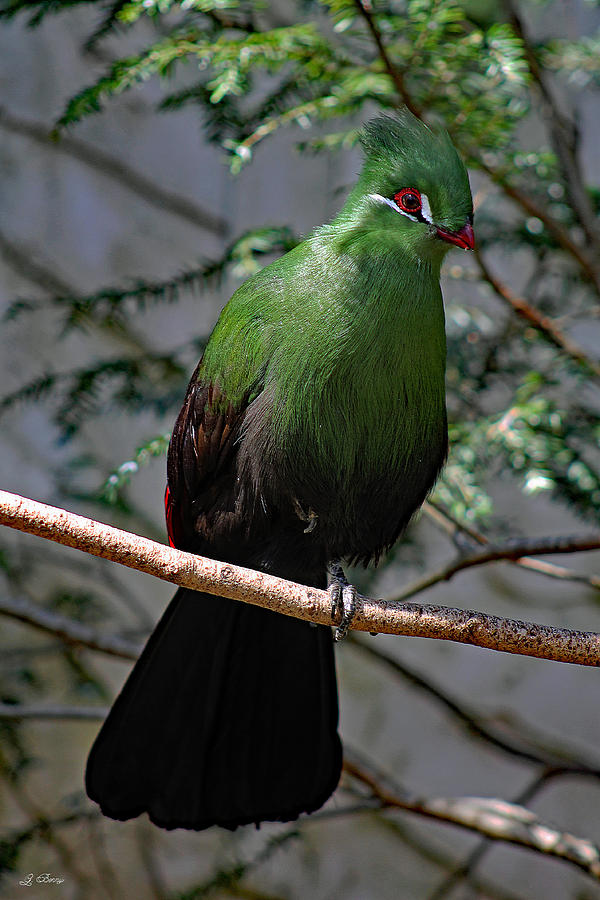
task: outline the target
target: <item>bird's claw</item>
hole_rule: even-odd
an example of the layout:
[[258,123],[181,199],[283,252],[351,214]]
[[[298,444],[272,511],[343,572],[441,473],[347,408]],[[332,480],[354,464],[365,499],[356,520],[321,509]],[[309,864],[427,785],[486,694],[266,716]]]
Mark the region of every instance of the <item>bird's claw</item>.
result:
[[330,568],[332,580],[328,589],[332,603],[332,620],[340,620],[334,634],[334,641],[339,642],[345,638],[356,612],[357,602],[357,592],[353,585],[349,584],[341,568],[337,563]]

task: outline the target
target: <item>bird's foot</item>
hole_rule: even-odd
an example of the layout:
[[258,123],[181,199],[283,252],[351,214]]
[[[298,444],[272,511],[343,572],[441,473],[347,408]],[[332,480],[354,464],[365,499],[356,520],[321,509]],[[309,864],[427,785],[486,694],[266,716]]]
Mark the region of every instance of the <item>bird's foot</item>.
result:
[[332,563],[329,570],[330,582],[328,589],[332,604],[332,616],[333,620],[341,619],[334,633],[334,639],[337,643],[344,639],[355,616],[357,605],[357,593],[355,587],[348,582],[341,567],[338,563]]

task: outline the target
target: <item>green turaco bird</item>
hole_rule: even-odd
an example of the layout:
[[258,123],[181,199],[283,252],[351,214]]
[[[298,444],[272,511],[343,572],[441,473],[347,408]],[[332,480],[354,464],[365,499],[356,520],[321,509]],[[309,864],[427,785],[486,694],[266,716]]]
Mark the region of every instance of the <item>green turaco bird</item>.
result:
[[[345,583],[337,561],[376,561],[397,539],[433,485],[447,453],[444,315],[439,281],[441,261],[450,247],[473,248],[472,203],[466,170],[446,133],[435,133],[406,111],[368,122],[360,137],[365,157],[361,175],[336,219],[242,284],[224,308],[189,387],[169,445],[166,508],[170,542],[179,548],[322,588],[326,586],[328,569],[336,575],[331,591],[345,631],[352,616],[353,589]],[[319,808],[337,787],[341,765],[336,681],[331,630],[234,601],[179,589],[151,637],[91,749],[86,778],[88,794],[108,816],[122,820],[147,812],[154,824],[167,828],[203,829],[215,824],[229,828],[265,821],[289,821]]]

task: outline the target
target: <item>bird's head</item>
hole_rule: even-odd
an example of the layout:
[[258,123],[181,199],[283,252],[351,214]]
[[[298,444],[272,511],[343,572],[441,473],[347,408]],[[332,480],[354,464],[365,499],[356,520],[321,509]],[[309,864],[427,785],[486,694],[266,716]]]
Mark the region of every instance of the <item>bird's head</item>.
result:
[[472,198],[466,169],[446,132],[435,132],[405,109],[395,117],[382,116],[369,122],[362,131],[361,142],[365,155],[364,165],[358,182],[349,196],[345,211],[361,228],[378,233],[381,240],[399,244],[407,251],[423,259],[441,258],[452,246],[474,250],[473,213]]

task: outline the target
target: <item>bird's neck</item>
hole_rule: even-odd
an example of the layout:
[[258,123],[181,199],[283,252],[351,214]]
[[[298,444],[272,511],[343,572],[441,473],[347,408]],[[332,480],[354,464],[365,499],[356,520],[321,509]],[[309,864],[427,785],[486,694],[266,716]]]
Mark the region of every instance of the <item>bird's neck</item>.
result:
[[389,353],[389,361],[408,375],[415,368],[433,367],[437,373],[444,370],[446,349],[443,306],[439,284],[441,260],[421,258],[400,243],[392,231],[381,230],[375,233],[360,227],[335,228],[331,226],[317,231],[310,242],[311,250],[308,272],[314,267],[326,275],[330,293],[329,309],[331,334],[336,336],[338,341],[348,344],[347,351],[357,350],[363,359],[371,355],[381,369],[382,353]]

